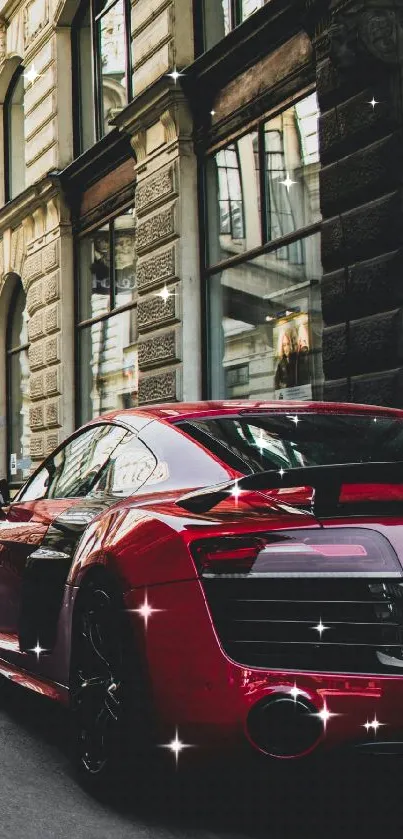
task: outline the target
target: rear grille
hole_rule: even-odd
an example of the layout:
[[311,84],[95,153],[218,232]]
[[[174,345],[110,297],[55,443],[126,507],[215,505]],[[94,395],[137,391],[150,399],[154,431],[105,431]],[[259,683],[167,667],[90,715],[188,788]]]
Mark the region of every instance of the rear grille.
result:
[[[245,577],[231,578],[217,575],[201,579],[215,627],[223,649],[235,661],[247,666],[322,672],[403,674],[403,583],[365,578],[254,579]],[[328,627],[320,633],[315,626]]]

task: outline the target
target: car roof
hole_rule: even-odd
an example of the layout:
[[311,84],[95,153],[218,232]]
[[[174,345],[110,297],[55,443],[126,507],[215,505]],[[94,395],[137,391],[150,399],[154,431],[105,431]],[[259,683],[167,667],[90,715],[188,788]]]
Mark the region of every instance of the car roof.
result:
[[231,400],[209,401],[165,403],[110,412],[99,417],[92,421],[125,419],[131,416],[145,421],[158,420],[164,420],[173,423],[180,420],[202,418],[227,415],[255,413],[263,411],[285,413],[299,411],[305,412],[348,413],[355,414],[370,413],[383,414],[387,416],[403,417],[403,410],[378,406],[354,403],[291,401],[282,400],[271,401]]

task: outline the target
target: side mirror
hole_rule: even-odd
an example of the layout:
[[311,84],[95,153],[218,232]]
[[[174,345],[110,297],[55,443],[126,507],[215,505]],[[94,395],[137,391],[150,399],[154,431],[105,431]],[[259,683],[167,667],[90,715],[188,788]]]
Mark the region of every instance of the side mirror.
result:
[[10,498],[8,484],[6,479],[0,479],[0,507],[8,506],[10,502]]

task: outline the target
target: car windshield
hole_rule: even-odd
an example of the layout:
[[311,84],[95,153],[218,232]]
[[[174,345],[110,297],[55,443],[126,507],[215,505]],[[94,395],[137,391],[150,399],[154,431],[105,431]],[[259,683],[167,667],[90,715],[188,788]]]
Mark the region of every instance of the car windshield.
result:
[[228,465],[244,473],[252,473],[277,468],[287,468],[331,464],[403,460],[403,425],[402,420],[373,414],[300,413],[296,415],[279,413],[199,419],[177,422],[180,428],[215,454]]

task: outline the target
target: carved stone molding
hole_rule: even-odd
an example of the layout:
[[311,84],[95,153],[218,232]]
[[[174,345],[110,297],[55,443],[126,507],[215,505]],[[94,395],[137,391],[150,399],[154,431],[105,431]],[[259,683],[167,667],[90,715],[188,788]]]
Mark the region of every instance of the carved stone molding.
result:
[[154,296],[143,300],[139,300],[137,313],[138,319],[138,327],[140,332],[148,331],[160,326],[162,326],[177,319],[176,302],[177,298],[175,294],[170,294],[166,301],[159,296]]
[[130,143],[132,147],[135,154],[137,163],[140,163],[145,160],[147,155],[146,148],[146,130],[142,130],[135,134],[130,136]]
[[175,268],[176,261],[175,244],[167,249],[163,250],[157,252],[151,256],[138,261],[137,268],[137,280],[139,292],[143,292],[156,285],[175,277],[176,267]]
[[7,48],[6,47],[6,34],[7,28],[6,23],[4,19],[0,19],[0,63],[3,61],[6,55]]
[[165,141],[167,144],[173,142],[178,138],[178,134],[175,120],[174,116],[173,109],[171,109],[163,112],[160,117],[160,120],[164,128],[165,134]]
[[139,366],[140,370],[150,368],[178,360],[178,355],[176,334],[174,330],[170,330],[154,336],[139,343],[138,348],[138,352]]
[[174,370],[157,375],[141,377],[139,381],[139,404],[148,404],[154,402],[164,402],[175,401],[177,397],[176,378],[176,372]]
[[373,0],[367,4],[361,0],[343,5],[340,10],[335,3],[332,10],[332,18],[329,30],[330,57],[335,66],[341,70],[350,68],[361,58],[371,58],[388,65],[395,65],[403,61],[403,0],[398,0],[393,5],[387,0]]
[[30,0],[24,8],[24,43],[25,49],[35,37],[49,22],[49,4],[48,0]]
[[138,184],[136,192],[136,210],[139,216],[158,203],[171,197],[175,190],[175,173],[173,165],[160,170],[152,176],[145,179]]
[[142,221],[138,224],[137,237],[137,248],[139,253],[152,248],[175,233],[175,208],[173,204],[171,206],[158,212]]

